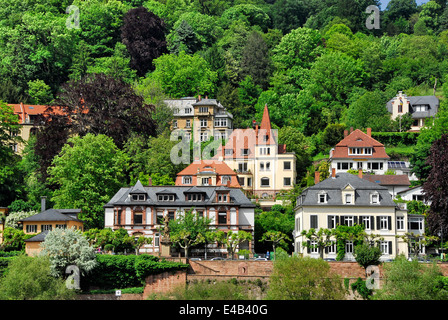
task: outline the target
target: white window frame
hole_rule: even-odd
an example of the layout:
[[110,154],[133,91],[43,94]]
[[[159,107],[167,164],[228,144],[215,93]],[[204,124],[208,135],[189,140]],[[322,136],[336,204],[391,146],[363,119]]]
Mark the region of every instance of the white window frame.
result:
[[397,220],[396,222],[397,230],[404,231],[405,229],[404,216],[397,216],[396,220]]

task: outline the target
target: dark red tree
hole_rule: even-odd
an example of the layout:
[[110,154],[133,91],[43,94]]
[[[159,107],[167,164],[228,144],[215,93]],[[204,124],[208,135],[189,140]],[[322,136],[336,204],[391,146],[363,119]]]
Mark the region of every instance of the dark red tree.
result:
[[41,121],[41,127],[37,134],[37,140],[35,151],[40,160],[42,179],[46,179],[46,171],[55,155],[59,153],[69,136],[78,134],[82,136],[88,133],[107,135],[112,138],[117,146],[121,148],[133,132],[145,137],[156,136],[156,126],[152,116],[155,107],[144,103],[143,98],[135,93],[131,85],[103,74],[90,74],[80,80],[72,80],[62,86],[55,103],[58,107],[47,108],[47,114]]
[[126,46],[131,58],[130,66],[137,71],[138,76],[144,76],[150,70],[154,69],[152,61],[167,52],[166,40],[165,35],[166,29],[163,20],[153,13],[143,7],[139,7],[130,10],[126,13],[123,19],[123,25],[121,29],[121,37],[122,41]]
[[448,135],[444,134],[440,139],[434,141],[431,147],[429,156],[426,162],[431,168],[427,179],[423,185],[423,191],[425,195],[425,199],[430,202],[430,208],[427,217],[427,225],[431,234],[437,236],[439,232],[442,232],[444,238],[447,239],[448,223]]

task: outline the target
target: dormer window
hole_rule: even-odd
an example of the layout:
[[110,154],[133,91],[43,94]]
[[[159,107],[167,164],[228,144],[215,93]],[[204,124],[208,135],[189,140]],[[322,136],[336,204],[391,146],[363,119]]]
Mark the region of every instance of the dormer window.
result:
[[146,199],[146,195],[142,194],[132,194],[131,196],[133,201],[145,201]]
[[190,176],[184,176],[183,179],[183,184],[191,184],[192,182],[192,177]]
[[165,194],[161,195],[158,195],[158,201],[174,201],[175,197],[174,194]]
[[345,204],[351,204],[353,203],[352,194],[348,193],[349,194],[345,194]]
[[318,203],[327,203],[328,199],[328,197],[327,193],[323,192],[322,192],[318,194]]
[[228,199],[228,195],[226,194],[218,194],[218,202],[228,202],[227,199]]
[[191,202],[198,201],[202,201],[203,199],[203,198],[202,194],[201,194],[192,193],[187,195],[187,201],[193,201]]
[[379,204],[379,195],[376,191],[375,193],[371,194],[371,204]]

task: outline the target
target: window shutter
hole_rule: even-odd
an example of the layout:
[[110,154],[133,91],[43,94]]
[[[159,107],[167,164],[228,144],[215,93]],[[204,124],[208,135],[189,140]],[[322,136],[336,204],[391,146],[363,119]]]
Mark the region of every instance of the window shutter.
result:
[[375,222],[374,224],[375,221],[374,216],[370,216],[371,222],[371,230],[374,230],[375,228]]
[[391,230],[392,229],[391,218],[392,217],[388,216],[388,230]]
[[375,217],[378,219],[376,219],[377,221],[377,230],[381,229],[380,228],[380,216]]
[[334,226],[332,224],[332,217],[334,216],[329,215],[327,221],[327,225],[329,229],[334,228]]
[[310,253],[310,243],[311,243],[308,239],[307,244],[307,253]]
[[389,254],[392,254],[392,241],[389,241],[388,246],[389,250]]
[[340,221],[340,217],[338,216],[336,216],[336,225],[339,225]]
[[354,223],[355,225],[358,224],[358,216],[354,216]]

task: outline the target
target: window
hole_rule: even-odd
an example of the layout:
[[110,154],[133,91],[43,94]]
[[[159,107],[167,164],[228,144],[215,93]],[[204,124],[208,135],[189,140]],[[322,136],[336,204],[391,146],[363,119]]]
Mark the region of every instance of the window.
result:
[[367,230],[371,230],[372,229],[371,224],[371,217],[369,216],[362,216],[361,219],[361,224],[363,224],[365,229]]
[[353,252],[353,241],[347,241],[345,245],[345,252],[349,254],[352,254]]
[[190,201],[202,201],[203,199],[202,195],[200,194],[192,193],[187,195],[187,200]]
[[345,194],[345,203],[347,204],[351,204],[353,203],[352,194],[348,193],[349,194]]
[[318,203],[326,203],[327,201],[327,195],[326,193],[322,193],[318,195]]
[[338,162],[337,165],[337,169],[340,170],[347,170],[353,168],[353,164],[350,162]]
[[64,224],[56,224],[55,227],[57,229],[65,229],[68,227]]
[[391,227],[390,220],[391,219],[390,216],[379,216],[378,218],[377,216],[378,222],[378,229],[383,230],[390,230]]
[[264,171],[265,166],[264,168],[264,162],[260,162],[260,171]]
[[159,233],[155,233],[154,238],[154,242],[153,242],[155,247],[159,247],[160,245],[160,235]]
[[410,217],[408,223],[408,229],[410,230],[421,231],[422,233],[423,229],[423,218],[419,217]]
[[352,155],[371,155],[372,153],[372,148],[370,147],[362,148],[358,147],[356,148],[349,148],[349,154]]
[[332,243],[330,246],[326,247],[326,252],[329,254],[336,254],[336,244],[333,240]]
[[227,212],[219,212],[218,215],[218,224],[227,224]]
[[162,211],[158,211],[157,214],[156,218],[157,224],[163,225],[164,224],[164,220],[163,213]]
[[245,178],[243,177],[238,177],[237,180],[238,178],[238,183],[242,186],[246,185],[245,184]]
[[354,226],[354,217],[352,216],[344,216],[341,218],[342,222],[341,220],[341,225],[350,226]]
[[227,127],[227,119],[215,119],[214,122],[214,126],[217,127]]
[[200,127],[207,127],[207,119],[200,119]]
[[118,210],[117,215],[117,219],[115,224],[118,225],[122,224],[121,223],[122,210]]
[[291,186],[291,178],[289,177],[285,177],[283,180],[284,184],[283,182],[284,186]]
[[145,195],[143,194],[132,194],[132,200],[135,201],[145,201],[146,199]]
[[263,177],[265,178],[261,178],[261,186],[264,187],[268,187],[270,185],[270,181],[269,178]]
[[233,155],[233,149],[226,148],[225,151],[225,155]]
[[337,216],[330,215],[332,216],[328,216],[328,228],[331,229],[336,228],[338,221],[339,220]]
[[210,178],[206,177],[207,178],[202,178],[202,185],[207,186],[209,185]]
[[310,253],[319,253],[319,249],[317,245],[318,244],[316,240],[312,240],[311,242],[310,240]]
[[422,195],[415,194],[413,195],[412,196],[412,200],[419,201],[424,201],[424,196]]
[[284,168],[282,169],[287,170],[291,170],[291,163],[290,161],[286,161],[284,163],[283,161],[283,166]]
[[192,177],[190,176],[184,176],[183,179],[183,184],[191,184],[192,182]]
[[29,233],[37,233],[37,225],[26,225],[26,232]]
[[367,164],[367,168],[370,170],[382,170],[383,168],[383,162],[368,162]]
[[134,212],[134,224],[141,224],[143,223],[142,218],[143,217],[142,212]]
[[203,142],[208,140],[208,133],[206,132],[201,132],[200,135],[200,141]]
[[403,106],[404,105],[400,104],[398,106],[398,113],[402,113],[403,111]]
[[185,108],[185,114],[189,114],[193,111],[192,110],[191,108]]
[[48,225],[41,225],[41,232],[49,230],[47,231],[50,231],[52,230],[52,225],[50,224]]
[[231,177],[229,176],[222,176],[221,179],[221,183],[224,185],[228,184],[226,183],[229,182],[231,181]]
[[186,128],[190,128],[191,126],[191,120],[187,119],[189,120],[186,120]]
[[318,227],[318,216],[316,215],[310,215],[310,228],[312,228],[317,229]]
[[249,155],[250,151],[249,149],[245,148],[246,149],[241,149],[241,154],[242,156],[246,156]]
[[177,128],[178,126],[178,124],[177,120],[173,120],[173,128]]
[[218,197],[218,202],[227,202],[227,195],[224,194],[224,195],[219,194]]
[[241,172],[246,172],[249,170],[247,169],[248,167],[247,163],[239,163],[238,166],[238,171]]
[[266,162],[266,171],[270,171],[270,162]]
[[247,179],[247,186],[250,187],[252,186],[252,179],[253,178],[249,177]]
[[418,105],[414,107],[415,112],[423,112],[427,111],[427,107],[424,105]]
[[270,147],[261,147],[260,150],[260,155],[270,155]]
[[379,195],[377,194],[372,194],[371,197],[371,203],[374,204],[379,204]]
[[397,230],[404,230],[404,217],[397,217]]
[[199,107],[199,113],[207,113],[208,111],[208,107]]
[[169,211],[168,214],[169,220],[174,220],[175,218],[175,212],[173,211]]
[[382,254],[392,254],[392,242],[390,241],[381,241],[380,243],[380,247]]
[[158,195],[158,201],[174,201],[175,197],[174,194],[169,194],[165,195]]

